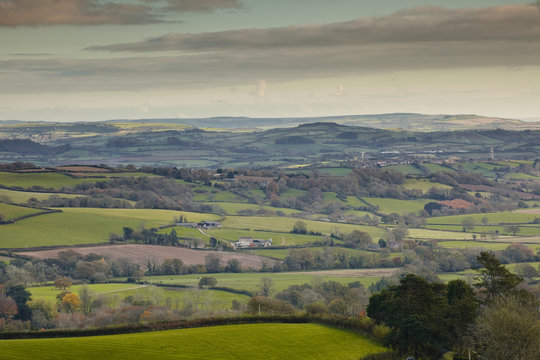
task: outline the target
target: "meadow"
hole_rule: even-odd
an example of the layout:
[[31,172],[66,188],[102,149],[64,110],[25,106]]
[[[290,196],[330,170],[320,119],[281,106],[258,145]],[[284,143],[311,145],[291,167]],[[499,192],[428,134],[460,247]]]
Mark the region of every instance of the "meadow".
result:
[[104,179],[94,178],[74,178],[60,173],[52,172],[17,173],[7,172],[0,172],[0,185],[8,187],[22,188],[24,189],[36,186],[46,189],[54,189],[58,190],[65,186],[74,186],[80,183],[101,181]]
[[49,199],[49,197],[53,195],[63,197],[71,198],[76,197],[81,195],[58,193],[35,192],[17,191],[5,189],[0,188],[0,197],[4,196],[8,201],[3,202],[9,202],[17,204],[23,204],[27,203],[29,199],[34,198],[41,201]]
[[478,225],[482,224],[482,218],[487,218],[488,220],[487,224],[508,224],[512,223],[521,224],[531,223],[536,218],[540,217],[538,214],[528,213],[515,211],[511,212],[508,211],[504,212],[486,213],[444,216],[434,217],[426,219],[426,224],[437,224],[460,225],[465,218],[470,218]]
[[0,225],[0,248],[21,248],[43,246],[75,245],[101,243],[108,242],[110,233],[122,234],[122,227],[129,227],[136,229],[142,226],[149,228],[170,224],[174,219],[182,215],[190,221],[197,222],[203,220],[218,220],[218,215],[204,214],[166,210],[140,209],[105,209],[83,208],[62,208],[62,213],[53,213],[20,220],[13,224]]
[[426,199],[408,200],[403,200],[386,198],[365,197],[361,198],[373,206],[378,207],[378,212],[386,214],[395,213],[402,215],[407,214],[411,212],[418,213],[419,211],[424,209],[425,204],[433,200]]
[[264,211],[271,211],[275,212],[280,211],[287,215],[300,213],[300,211],[294,209],[286,208],[282,208],[264,205],[263,206],[255,204],[244,203],[228,202],[223,202],[216,201],[204,203],[207,204],[216,205],[223,209],[227,214],[232,215],[238,215],[239,212],[243,210],[249,210],[257,212],[261,210]]
[[[281,291],[292,285],[298,285],[322,281],[336,281],[345,285],[351,282],[360,281],[364,286],[368,286],[377,281],[383,276],[387,276],[393,273],[396,269],[357,269],[353,270],[339,270],[317,271],[293,272],[271,273],[222,273],[208,274],[205,276],[211,276],[216,278],[218,282],[217,286],[222,287],[227,287],[239,290],[246,290],[254,293],[258,288],[258,284],[262,278],[269,278],[273,280],[275,293]],[[201,275],[193,275],[155,276],[147,276],[145,280],[151,283],[170,285],[178,285],[197,286]]]
[[316,324],[269,324],[230,325],[213,327],[184,329],[120,335],[48,339],[2,340],[2,358],[8,360],[25,358],[34,359],[56,359],[74,356],[78,359],[123,359],[130,360],[159,358],[164,360],[169,359],[203,360],[212,359],[253,359],[263,355],[265,359],[288,359],[355,360],[366,355],[385,351],[385,348],[353,332]]
[[[294,225],[299,219],[284,217],[263,217],[227,216],[223,222],[223,227],[231,229],[258,230],[264,230],[276,232],[288,232],[292,230]],[[368,233],[374,238],[380,237],[384,234],[385,230],[374,226],[355,225],[351,224],[338,223],[319,221],[305,220],[301,219],[306,225],[308,231],[320,232],[324,235],[328,235],[336,228],[343,233],[349,233],[355,230],[363,231]]]
[[5,220],[9,220],[16,219],[23,216],[40,213],[44,210],[38,209],[25,207],[8,204],[0,203],[0,214]]

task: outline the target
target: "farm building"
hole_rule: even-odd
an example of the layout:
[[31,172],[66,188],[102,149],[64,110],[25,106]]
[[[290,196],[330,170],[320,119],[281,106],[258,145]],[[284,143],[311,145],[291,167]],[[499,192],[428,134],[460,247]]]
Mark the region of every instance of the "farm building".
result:
[[198,223],[198,227],[205,229],[209,229],[216,228],[221,229],[222,225],[220,222],[217,222],[204,220]]
[[270,247],[272,244],[272,239],[267,240],[255,239],[251,238],[253,237],[240,237],[236,243],[235,242],[235,247],[238,248],[253,248]]

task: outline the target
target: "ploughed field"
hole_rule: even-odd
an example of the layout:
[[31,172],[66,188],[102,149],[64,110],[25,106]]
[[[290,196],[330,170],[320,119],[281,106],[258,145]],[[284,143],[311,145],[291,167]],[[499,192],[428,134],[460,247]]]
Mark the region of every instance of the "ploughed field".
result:
[[18,359],[57,359],[62,358],[93,359],[127,359],[131,360],[144,359],[187,359],[191,360],[224,359],[288,359],[355,360],[370,354],[385,352],[385,348],[353,332],[315,324],[269,324],[233,325],[117,335],[68,338],[13,340],[2,340],[1,358],[5,360]]

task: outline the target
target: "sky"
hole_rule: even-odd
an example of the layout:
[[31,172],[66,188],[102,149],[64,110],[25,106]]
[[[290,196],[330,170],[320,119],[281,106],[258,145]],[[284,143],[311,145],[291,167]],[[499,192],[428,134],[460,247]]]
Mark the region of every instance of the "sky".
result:
[[295,117],[406,112],[433,114],[468,114],[525,119],[540,118],[540,2],[485,0],[93,0],[0,0],[0,120],[51,121],[63,122],[150,118],[191,118],[220,116]]

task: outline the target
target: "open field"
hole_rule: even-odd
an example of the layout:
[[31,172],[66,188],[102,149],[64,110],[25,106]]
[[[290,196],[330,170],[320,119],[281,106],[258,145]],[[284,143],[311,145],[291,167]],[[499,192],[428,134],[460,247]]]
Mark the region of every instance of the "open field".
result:
[[[109,256],[113,258],[127,257],[144,266],[148,260],[153,260],[159,263],[166,259],[170,259],[177,258],[182,260],[185,265],[189,265],[204,264],[206,255],[215,254],[221,256],[223,266],[229,259],[238,259],[244,268],[259,269],[262,265],[262,257],[254,255],[242,253],[195,250],[179,247],[173,247],[153,245],[123,244],[121,245],[116,245],[74,248],[73,250],[83,255],[87,255],[91,253],[104,256]],[[41,259],[55,257],[61,251],[67,250],[64,248],[58,248],[60,249],[23,252],[19,253],[29,256]],[[265,258],[269,263],[273,264],[272,260]]]
[[280,360],[285,359],[356,360],[365,355],[386,351],[383,347],[353,332],[315,324],[249,324],[173,330],[131,334],[73,338],[15,340],[2,340],[2,358],[6,360],[18,360],[22,358],[51,360],[67,357],[75,357],[79,359],[124,359],[128,360],[167,359],[205,360],[210,359],[252,359],[259,358]]
[[60,189],[64,186],[74,186],[80,183],[101,181],[104,179],[92,178],[74,178],[60,173],[50,172],[22,173],[0,172],[0,185],[11,187],[23,188],[24,189],[34,186],[39,186],[45,189]]
[[236,242],[239,237],[252,237],[255,239],[267,240],[272,239],[272,246],[292,246],[309,244],[315,241],[320,241],[322,236],[306,235],[278,232],[249,230],[226,229],[211,229],[209,230],[205,230],[205,233],[216,238]]
[[10,202],[18,204],[22,204],[27,203],[28,199],[34,198],[38,200],[44,200],[48,199],[52,195],[61,197],[74,198],[72,197],[83,196],[81,195],[70,194],[58,193],[50,193],[34,192],[16,191],[5,189],[0,189],[0,196],[7,196]]
[[216,205],[222,208],[227,214],[232,215],[238,215],[239,211],[244,210],[258,211],[260,210],[269,211],[273,211],[275,212],[280,211],[287,215],[301,212],[298,210],[287,208],[280,208],[266,205],[262,206],[255,204],[244,203],[226,202],[220,202],[217,201],[213,202],[208,202],[204,204]]
[[[508,231],[504,226],[493,226],[475,225],[472,231],[476,233],[484,233],[488,234],[492,232],[495,232],[502,235],[513,235],[513,232]],[[536,224],[536,226],[531,225],[521,226],[517,226],[519,230],[516,235],[527,236],[535,236],[540,235],[540,224]],[[426,225],[426,228],[433,229],[446,230],[465,233],[462,230],[462,225],[436,225]]]
[[215,215],[165,210],[135,209],[105,209],[83,208],[62,208],[62,213],[55,213],[24,219],[13,224],[0,225],[0,248],[19,248],[45,246],[75,245],[101,243],[108,242],[110,233],[122,234],[122,227],[130,227],[136,229],[142,225],[149,227],[155,227],[168,224],[176,217],[183,215],[190,221],[215,220],[219,217]]
[[396,213],[403,215],[412,212],[416,213],[419,211],[424,209],[425,204],[433,200],[426,199],[408,200],[403,200],[384,198],[367,197],[363,197],[364,200],[370,204],[378,207],[378,211],[385,214]]
[[457,215],[428,218],[426,221],[427,224],[449,224],[460,225],[463,220],[467,218],[472,218],[475,224],[482,224],[481,220],[485,217],[488,219],[488,225],[498,224],[519,223],[530,223],[537,217],[535,212],[523,212],[526,210],[518,210],[520,211],[506,212],[486,213]]
[[32,214],[43,212],[43,210],[39,209],[25,207],[13,205],[2,203],[0,203],[0,214],[5,220],[9,220]]
[[446,231],[427,229],[412,229],[408,229],[409,234],[408,237],[415,239],[423,239],[446,240],[473,240],[473,233],[463,232]]
[[495,251],[499,250],[503,250],[508,247],[511,243],[492,242],[468,241],[441,241],[437,243],[444,248],[454,249],[475,248],[482,248]]
[[304,222],[307,226],[308,231],[320,232],[324,235],[329,235],[334,228],[338,228],[342,233],[349,233],[354,230],[358,230],[368,232],[373,238],[382,236],[384,233],[384,229],[372,226],[356,225],[350,224],[316,221],[307,220],[283,217],[254,217],[232,216],[227,216],[223,222],[223,227],[231,229],[265,230],[277,232],[287,232],[291,231],[296,221],[300,220]]
[[[207,289],[201,290],[197,288],[191,289],[156,287],[148,287],[147,285],[125,284],[112,283],[110,284],[92,284],[86,285],[93,296],[102,297],[114,296],[119,299],[123,299],[129,296],[139,296],[145,298],[151,298],[158,301],[157,305],[166,305],[167,299],[174,300],[178,300],[182,302],[189,301],[198,300],[198,302],[207,304],[217,310],[221,310],[230,309],[233,300],[244,302],[249,301],[249,296],[217,290]],[[56,297],[62,290],[51,286],[29,287],[33,300],[42,299],[56,303]],[[83,285],[73,285],[68,291],[79,294],[80,290]]]
[[449,189],[453,188],[451,186],[439,183],[435,183],[430,181],[426,179],[407,179],[402,186],[407,189],[416,189],[420,190],[425,193],[426,193],[433,187],[445,189]]
[[[345,284],[356,281],[360,281],[366,287],[377,281],[383,276],[389,276],[398,270],[394,268],[385,268],[383,269],[355,269],[337,270],[317,271],[295,272],[269,273],[220,273],[207,275],[214,277],[218,280],[218,286],[228,287],[241,290],[256,291],[261,278],[271,278],[274,283],[274,290],[277,292],[281,291],[292,285],[299,285],[313,282],[315,279],[323,281],[328,281],[332,280]],[[177,275],[173,276],[154,276],[146,277],[146,280],[154,283],[169,284],[176,284],[194,286],[198,285],[200,275]]]

